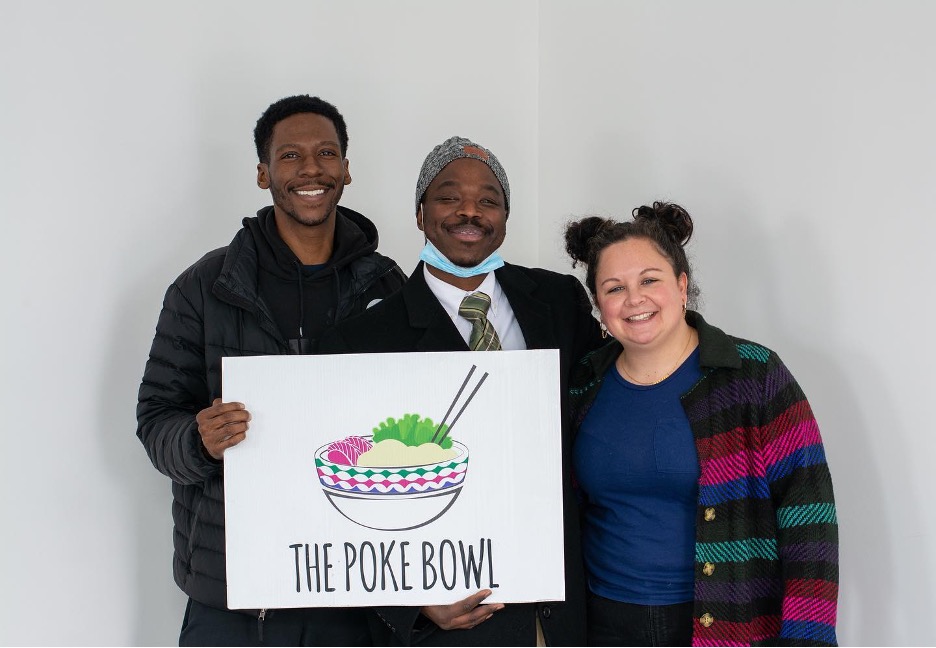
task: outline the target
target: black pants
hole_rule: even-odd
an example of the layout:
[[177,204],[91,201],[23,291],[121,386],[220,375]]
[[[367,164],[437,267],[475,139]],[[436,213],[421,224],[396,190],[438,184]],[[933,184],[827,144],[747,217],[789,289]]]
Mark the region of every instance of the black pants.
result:
[[235,611],[223,610],[204,605],[190,598],[187,605],[179,640],[181,646],[370,646],[371,642],[366,610],[357,608],[268,609],[262,622],[258,616]]
[[691,646],[693,623],[693,602],[661,606],[648,606],[632,604],[615,601],[589,593],[588,606],[588,646]]

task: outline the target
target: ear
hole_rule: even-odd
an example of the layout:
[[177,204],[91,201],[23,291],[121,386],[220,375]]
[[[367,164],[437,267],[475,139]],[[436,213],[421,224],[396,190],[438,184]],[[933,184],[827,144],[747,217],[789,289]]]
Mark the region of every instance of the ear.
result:
[[265,190],[270,188],[269,173],[268,165],[264,163],[259,163],[257,166],[257,186]]
[[684,272],[679,275],[678,282],[679,290],[684,304],[687,300],[688,279],[687,274]]
[[420,231],[424,231],[423,212],[423,206],[421,202],[419,208],[416,214],[416,220],[417,226]]
[[349,168],[349,162],[346,157],[343,162],[344,164],[344,186],[351,185],[352,179]]

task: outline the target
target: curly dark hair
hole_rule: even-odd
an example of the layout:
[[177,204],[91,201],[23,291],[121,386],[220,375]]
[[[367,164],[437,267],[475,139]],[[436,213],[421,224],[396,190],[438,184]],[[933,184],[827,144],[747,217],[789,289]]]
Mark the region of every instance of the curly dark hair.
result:
[[656,201],[653,205],[637,207],[632,212],[633,220],[624,222],[592,216],[568,223],[565,232],[565,249],[573,261],[573,268],[580,262],[587,266],[585,283],[594,300],[596,293],[596,269],[602,251],[612,244],[634,238],[641,238],[652,242],[660,253],[668,260],[676,276],[685,272],[688,279],[688,301],[690,306],[696,306],[700,292],[693,278],[692,269],[684,249],[693,232],[693,222],[688,212],[678,204]]
[[305,94],[283,98],[270,105],[259,118],[254,129],[254,139],[258,158],[261,163],[270,163],[270,153],[269,149],[272,139],[274,127],[282,120],[296,114],[307,113],[317,114],[327,118],[333,123],[338,134],[340,149],[342,157],[346,156],[348,141],[347,128],[343,117],[334,105],[320,98]]

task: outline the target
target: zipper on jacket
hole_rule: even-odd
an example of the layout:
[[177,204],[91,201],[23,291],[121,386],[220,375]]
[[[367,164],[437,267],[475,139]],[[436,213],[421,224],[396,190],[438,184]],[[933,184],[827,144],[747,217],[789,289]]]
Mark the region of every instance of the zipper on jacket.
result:
[[263,624],[265,619],[266,613],[266,609],[261,609],[258,616],[258,639],[260,644],[263,644]]
[[191,573],[191,564],[195,543],[195,535],[200,522],[200,512],[206,497],[203,491],[200,495],[197,503],[193,512],[190,533],[187,544],[187,554],[186,558],[188,571]]

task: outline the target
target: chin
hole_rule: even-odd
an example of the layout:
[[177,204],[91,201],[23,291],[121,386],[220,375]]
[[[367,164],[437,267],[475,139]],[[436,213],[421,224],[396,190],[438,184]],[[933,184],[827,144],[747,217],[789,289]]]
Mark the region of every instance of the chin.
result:
[[452,259],[451,262],[460,267],[467,268],[471,268],[476,266],[480,264],[485,259],[470,259],[466,260],[462,259],[458,260]]
[[300,215],[293,212],[287,212],[290,218],[301,225],[311,227],[319,226],[326,223],[329,219],[334,210],[332,210],[324,214],[320,214],[305,216]]
[[483,262],[494,250],[483,252],[473,251],[467,252],[468,256],[455,254],[453,256],[449,256],[444,250],[443,253],[452,263],[459,266],[468,268],[473,267]]

